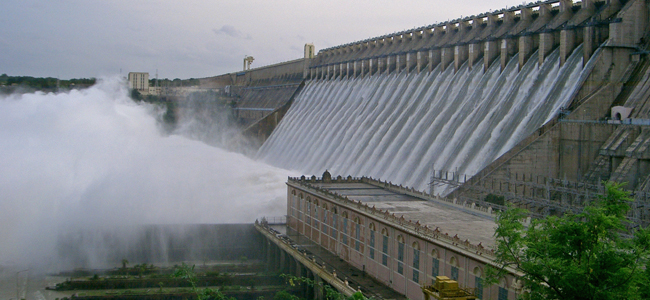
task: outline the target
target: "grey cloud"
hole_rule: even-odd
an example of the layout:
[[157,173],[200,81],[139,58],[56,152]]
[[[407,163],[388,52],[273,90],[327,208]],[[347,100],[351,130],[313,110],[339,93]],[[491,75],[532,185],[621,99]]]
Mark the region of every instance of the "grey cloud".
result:
[[[233,26],[229,25],[225,25],[218,29],[213,29],[213,32],[218,35],[224,34],[234,38],[243,38],[244,34]],[[244,38],[250,39],[250,35],[246,35],[246,37]]]

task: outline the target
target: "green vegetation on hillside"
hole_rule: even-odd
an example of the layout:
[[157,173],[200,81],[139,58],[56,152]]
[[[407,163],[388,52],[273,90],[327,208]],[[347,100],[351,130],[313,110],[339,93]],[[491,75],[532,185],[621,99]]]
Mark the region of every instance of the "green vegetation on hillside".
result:
[[[200,83],[199,79],[192,78],[188,79],[184,79],[176,78],[172,80],[168,79],[169,78],[166,78],[162,79],[158,79],[158,86],[163,87],[163,86],[168,87],[181,87],[198,86],[201,84]],[[149,86],[153,87],[156,86],[156,80],[155,78],[153,79],[149,79]]]
[[96,78],[84,78],[64,80],[60,80],[56,78],[50,77],[43,78],[39,77],[23,76],[9,76],[3,73],[0,77],[0,86],[4,86],[8,87],[15,86],[25,87],[37,90],[52,90],[58,88],[70,89],[76,87],[87,87],[96,83]]

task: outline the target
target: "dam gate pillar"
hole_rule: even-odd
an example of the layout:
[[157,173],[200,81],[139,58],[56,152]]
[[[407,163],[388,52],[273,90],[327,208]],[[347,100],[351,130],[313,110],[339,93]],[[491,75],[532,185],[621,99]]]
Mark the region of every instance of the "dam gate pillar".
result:
[[539,38],[539,47],[538,51],[539,55],[539,65],[543,64],[546,57],[550,54],[554,47],[554,33],[552,32],[546,31],[548,32],[544,32],[540,33]]
[[354,60],[356,61],[353,62],[353,77],[357,77],[359,73],[358,71],[358,67],[359,61]]
[[428,58],[428,54],[427,52],[419,51],[416,53],[417,67],[417,72],[420,72],[424,70],[424,69],[427,65]]
[[454,59],[454,53],[453,48],[449,47],[447,47],[441,49],[441,70],[444,71],[451,63]]
[[471,69],[473,67],[475,63],[479,61],[483,54],[482,47],[481,43],[473,43],[469,45],[468,50],[468,55],[469,65]]
[[509,38],[511,39],[502,39],[501,42],[501,52],[500,57],[501,71],[503,71],[507,65],[510,59],[516,52],[517,47],[516,46],[516,39],[515,39]]
[[578,45],[582,43],[582,39],[584,35],[582,33],[580,29],[576,28],[566,29],[561,31],[560,40],[560,66],[564,65],[567,59]]
[[487,71],[490,66],[494,61],[498,55],[499,54],[498,49],[498,41],[496,40],[488,40],[485,42],[484,57],[484,71]]
[[519,37],[519,44],[518,42],[519,50],[519,70],[521,70],[528,60],[537,46],[535,43],[535,40],[531,34],[527,34]]
[[407,52],[406,55],[406,68],[407,72],[411,72],[414,68],[413,68],[416,63],[417,63],[417,59],[415,58],[416,54],[417,53],[411,52]]
[[470,47],[466,44],[464,45],[456,45],[454,48],[454,63],[455,73],[459,70],[463,63],[467,61],[468,57],[468,47]]
[[441,61],[441,50],[439,49],[431,49],[433,50],[429,50],[429,59],[428,68],[429,72],[433,71],[433,69],[439,65]]

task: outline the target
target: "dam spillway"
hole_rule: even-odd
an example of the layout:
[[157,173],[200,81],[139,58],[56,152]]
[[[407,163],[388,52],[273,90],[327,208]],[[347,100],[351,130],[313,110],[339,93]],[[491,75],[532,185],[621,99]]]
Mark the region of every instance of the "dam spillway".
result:
[[[241,111],[262,112],[250,116],[253,123],[244,132],[261,144],[256,156],[272,164],[307,174],[319,174],[327,169],[339,175],[371,176],[424,190],[429,181],[435,181],[435,193],[447,194],[449,183],[459,188],[450,196],[467,201],[483,201],[487,194],[498,194],[534,206],[528,197],[551,196],[547,182],[581,181],[586,177],[593,181],[640,176],[647,178],[646,162],[632,159],[618,166],[624,151],[600,148],[607,140],[622,140],[612,134],[618,123],[609,122],[613,107],[624,104],[627,111],[642,103],[625,101],[643,73],[650,47],[650,7],[647,0],[547,0],[488,12],[361,40],[320,50],[314,56],[314,44],[305,44],[304,59],[203,79],[205,86],[259,89],[252,93],[238,95],[237,108]],[[289,97],[285,96],[272,107],[266,107],[267,101],[246,101],[252,94],[275,99],[276,95],[265,87],[295,83],[301,82]],[[546,191],[535,194],[535,189]]]
[[453,67],[442,70],[440,65],[430,72],[410,72],[406,69],[393,73],[351,78],[342,75],[336,78],[311,80],[296,98],[292,107],[265,144],[259,150],[258,157],[276,166],[298,170],[306,174],[320,174],[327,168],[334,174],[349,174],[353,176],[371,176],[421,189],[427,189],[430,174],[434,168],[470,175],[480,170],[557,114],[570,99],[584,75],[582,47],[578,47],[560,68],[560,49],[554,51],[539,65],[536,53],[520,68],[518,54],[512,57],[503,70],[497,62],[484,69],[479,61],[472,66],[467,61],[456,72]]

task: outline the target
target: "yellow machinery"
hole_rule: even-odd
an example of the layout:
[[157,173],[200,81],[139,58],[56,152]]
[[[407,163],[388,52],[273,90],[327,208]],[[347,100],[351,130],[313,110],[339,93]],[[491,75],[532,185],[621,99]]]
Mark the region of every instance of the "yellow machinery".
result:
[[429,286],[421,286],[426,300],[438,299],[439,300],[464,300],[477,299],[473,292],[473,289],[463,288],[459,287],[458,282],[449,278],[445,276],[436,276],[436,280],[434,284]]

